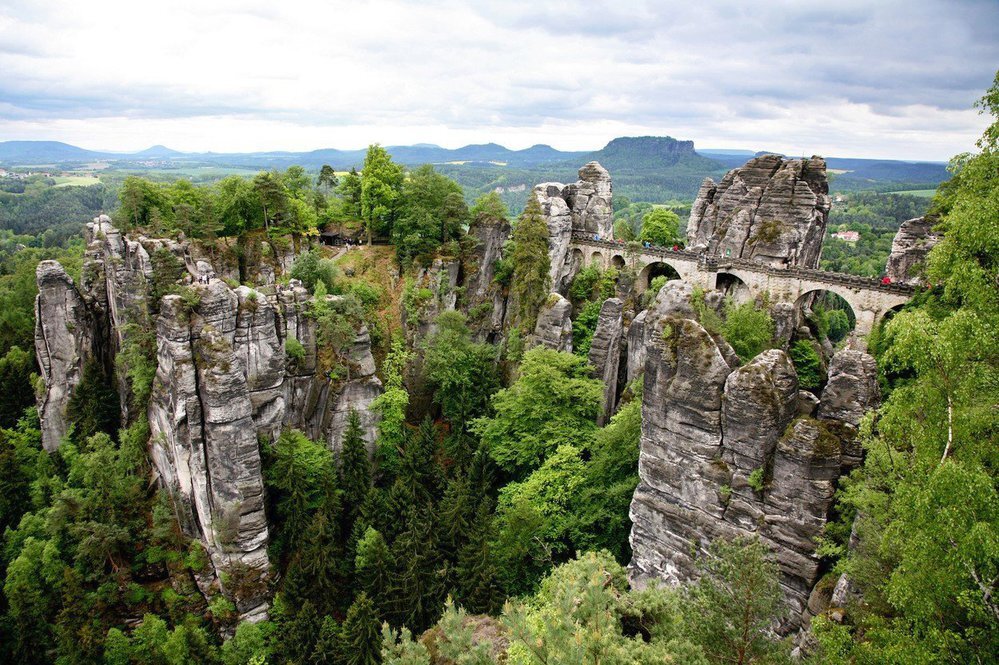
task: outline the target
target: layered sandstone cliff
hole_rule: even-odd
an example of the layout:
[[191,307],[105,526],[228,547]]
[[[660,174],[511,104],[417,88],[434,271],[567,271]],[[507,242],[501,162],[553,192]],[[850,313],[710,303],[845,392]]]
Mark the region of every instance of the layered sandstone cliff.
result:
[[894,282],[916,285],[922,281],[926,259],[930,251],[940,241],[940,237],[933,229],[934,221],[923,217],[908,220],[902,223],[893,240],[890,254],[886,264],[886,274]]
[[728,172],[718,184],[707,178],[700,189],[691,211],[687,229],[687,248],[726,258],[743,258],[775,266],[817,267],[831,203],[829,195],[825,161],[819,157],[803,160],[789,160],[777,155],[765,155],[752,159],[743,166]]
[[589,162],[579,170],[579,181],[570,184],[554,183],[544,183],[534,186],[534,196],[538,199],[549,229],[549,246],[551,286],[554,291],[563,292],[578,266],[571,265],[571,256],[569,250],[572,232],[584,232],[605,239],[612,239],[613,233],[612,183],[609,172],[596,162]]
[[[129,337],[155,331],[155,374],[147,402],[140,403],[128,378],[128,367],[118,365],[116,373],[124,423],[146,418],[150,426],[149,451],[158,479],[171,492],[183,530],[204,543],[226,592],[233,597],[244,619],[266,617],[267,532],[259,441],[273,441],[284,428],[296,428],[338,450],[351,410],[359,413],[368,444],[373,446],[376,417],[369,405],[381,392],[367,330],[362,327],[341,362],[350,369],[345,378],[320,370],[315,319],[309,315],[311,295],[294,279],[286,286],[230,287],[203,258],[207,253],[185,242],[123,235],[104,216],[88,226],[88,251],[79,289],[56,262],[43,262],[38,269],[36,345],[46,387],[39,401],[45,448],[55,450],[68,430],[66,408],[86,363],[92,360],[113,368],[113,360],[130,342]],[[287,351],[290,340],[300,343],[305,353],[290,356]]]
[[676,584],[696,576],[695,561],[714,539],[757,535],[776,555],[782,574],[781,584],[790,611],[786,627],[798,625],[806,609],[810,593],[821,572],[816,542],[826,523],[839,476],[860,461],[854,438],[861,413],[874,406],[878,397],[873,358],[859,351],[839,351],[832,360],[829,380],[813,418],[814,406],[799,393],[796,371],[784,350],[767,350],[741,367],[726,343],[703,328],[689,306],[689,286],[672,281],[664,287],[653,307],[634,321],[628,336],[629,376],[644,370],[643,417],[638,487],[631,506],[632,580],[640,585],[654,579]]

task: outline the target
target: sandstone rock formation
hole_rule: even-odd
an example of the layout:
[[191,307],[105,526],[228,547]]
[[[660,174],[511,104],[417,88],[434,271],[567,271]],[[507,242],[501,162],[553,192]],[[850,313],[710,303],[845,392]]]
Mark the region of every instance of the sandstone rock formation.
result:
[[815,405],[801,398],[794,367],[784,350],[767,350],[741,367],[723,340],[714,337],[695,320],[683,283],[671,281],[663,288],[652,307],[634,320],[628,334],[628,376],[638,374],[638,362],[644,362],[643,419],[639,468],[640,482],[631,504],[633,558],[630,569],[633,582],[640,585],[654,579],[678,583],[696,576],[696,559],[714,539],[756,535],[775,552],[782,574],[781,585],[790,611],[785,630],[799,625],[820,570],[815,540],[825,525],[839,475],[856,463],[856,451],[852,449],[858,413],[876,402],[874,365],[869,355],[842,350],[835,359],[836,371],[814,417]]
[[470,225],[468,234],[475,242],[475,247],[468,255],[462,267],[464,278],[464,306],[469,315],[469,325],[479,341],[495,341],[502,333],[504,319],[506,315],[506,298],[501,287],[494,282],[496,262],[502,258],[502,250],[511,233],[511,225],[506,219],[499,220],[486,216],[482,216]]
[[618,372],[620,362],[623,327],[622,315],[624,302],[617,298],[609,298],[602,304],[592,339],[588,360],[593,369],[594,377],[602,380],[605,386],[603,408],[597,422],[601,427],[612,415],[617,402]]
[[692,208],[688,224],[687,243],[689,249],[727,258],[744,258],[775,266],[817,267],[830,206],[825,161],[819,157],[803,160],[788,160],[776,155],[765,155],[750,160],[745,166],[729,171],[717,185],[710,178],[704,181]]
[[549,229],[549,253],[551,264],[551,289],[562,292],[571,279],[574,270],[570,269],[569,244],[573,230],[598,235],[604,239],[611,239],[613,235],[612,185],[609,172],[596,162],[589,162],[579,170],[580,180],[573,184],[543,183],[535,186],[534,193],[540,204]]
[[930,250],[939,242],[940,238],[933,230],[934,222],[924,217],[920,217],[903,222],[893,240],[891,251],[886,264],[886,274],[892,281],[915,285],[920,284],[926,258]]
[[38,289],[35,308],[35,342],[36,354],[46,388],[38,407],[41,426],[43,447],[50,452],[56,450],[67,431],[66,410],[73,392],[82,377],[85,363],[94,359],[95,349],[93,315],[78,292],[72,279],[57,261],[41,261],[35,270]]
[[[172,493],[185,533],[203,542],[217,572],[230,572],[219,579],[239,579],[238,588],[222,588],[235,600],[242,617],[253,620],[266,617],[267,530],[258,439],[274,440],[284,427],[296,428],[338,450],[351,410],[359,412],[369,446],[373,446],[376,417],[369,405],[381,392],[367,330],[362,327],[342,362],[350,369],[346,377],[330,378],[319,367],[315,320],[308,315],[311,297],[301,283],[230,288],[207,262],[205,252],[190,243],[142,237],[126,238],[104,215],[88,226],[86,260],[79,290],[56,262],[43,262],[38,269],[36,345],[46,387],[39,402],[45,447],[55,449],[67,431],[66,408],[86,362],[94,358],[107,368],[132,336],[155,327],[155,373],[148,405],[135,403],[126,371],[116,373],[124,423],[148,417],[151,433],[149,451],[159,481]],[[158,288],[181,284],[187,293],[157,298]],[[287,352],[290,339],[301,345],[302,352],[291,358]]]
[[529,346],[542,345],[555,350],[568,352],[572,352],[572,305],[568,300],[556,293],[552,293],[539,312],[534,332],[529,341]]

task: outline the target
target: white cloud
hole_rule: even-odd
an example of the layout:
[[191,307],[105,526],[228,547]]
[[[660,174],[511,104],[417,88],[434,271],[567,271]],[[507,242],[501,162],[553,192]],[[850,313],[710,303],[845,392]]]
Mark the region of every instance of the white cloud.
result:
[[969,106],[990,84],[999,54],[999,8],[991,3],[846,2],[824,8],[804,3],[521,2],[395,1],[308,2],[176,1],[168,3],[98,2],[7,3],[0,17],[0,138],[58,139],[91,148],[138,149],[159,142],[183,150],[239,151],[268,149],[357,148],[376,141],[384,144],[498,142],[517,148],[544,142],[563,149],[593,149],[622,134],[669,134],[708,147],[766,148],[794,153],[940,159],[970,148],[986,123]]

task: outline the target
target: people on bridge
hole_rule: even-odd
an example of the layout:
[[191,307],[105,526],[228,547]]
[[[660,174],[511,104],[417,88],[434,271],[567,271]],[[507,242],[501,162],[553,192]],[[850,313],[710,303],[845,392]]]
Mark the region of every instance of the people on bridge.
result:
[[672,251],[676,252],[679,251],[679,246],[676,244],[674,244],[672,248]]
[[892,281],[890,277],[886,275],[881,278],[881,284],[884,285],[888,285],[892,283]]

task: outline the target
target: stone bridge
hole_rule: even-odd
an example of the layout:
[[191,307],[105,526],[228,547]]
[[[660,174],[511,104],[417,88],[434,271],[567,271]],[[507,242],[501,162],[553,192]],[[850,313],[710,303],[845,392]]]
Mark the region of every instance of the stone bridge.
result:
[[849,304],[855,316],[855,332],[866,337],[884,315],[906,303],[915,291],[915,287],[903,284],[883,284],[877,279],[812,269],[772,267],[743,259],[728,259],[721,257],[711,257],[683,250],[674,251],[665,247],[645,247],[637,243],[623,243],[593,239],[593,234],[573,232],[568,259],[578,267],[595,265],[603,269],[612,267],[633,269],[637,277],[635,288],[640,292],[647,288],[653,276],[667,272],[666,265],[683,280],[707,289],[727,290],[738,302],[766,295],[771,302],[787,302],[799,306],[808,295],[826,291],[837,294]]

